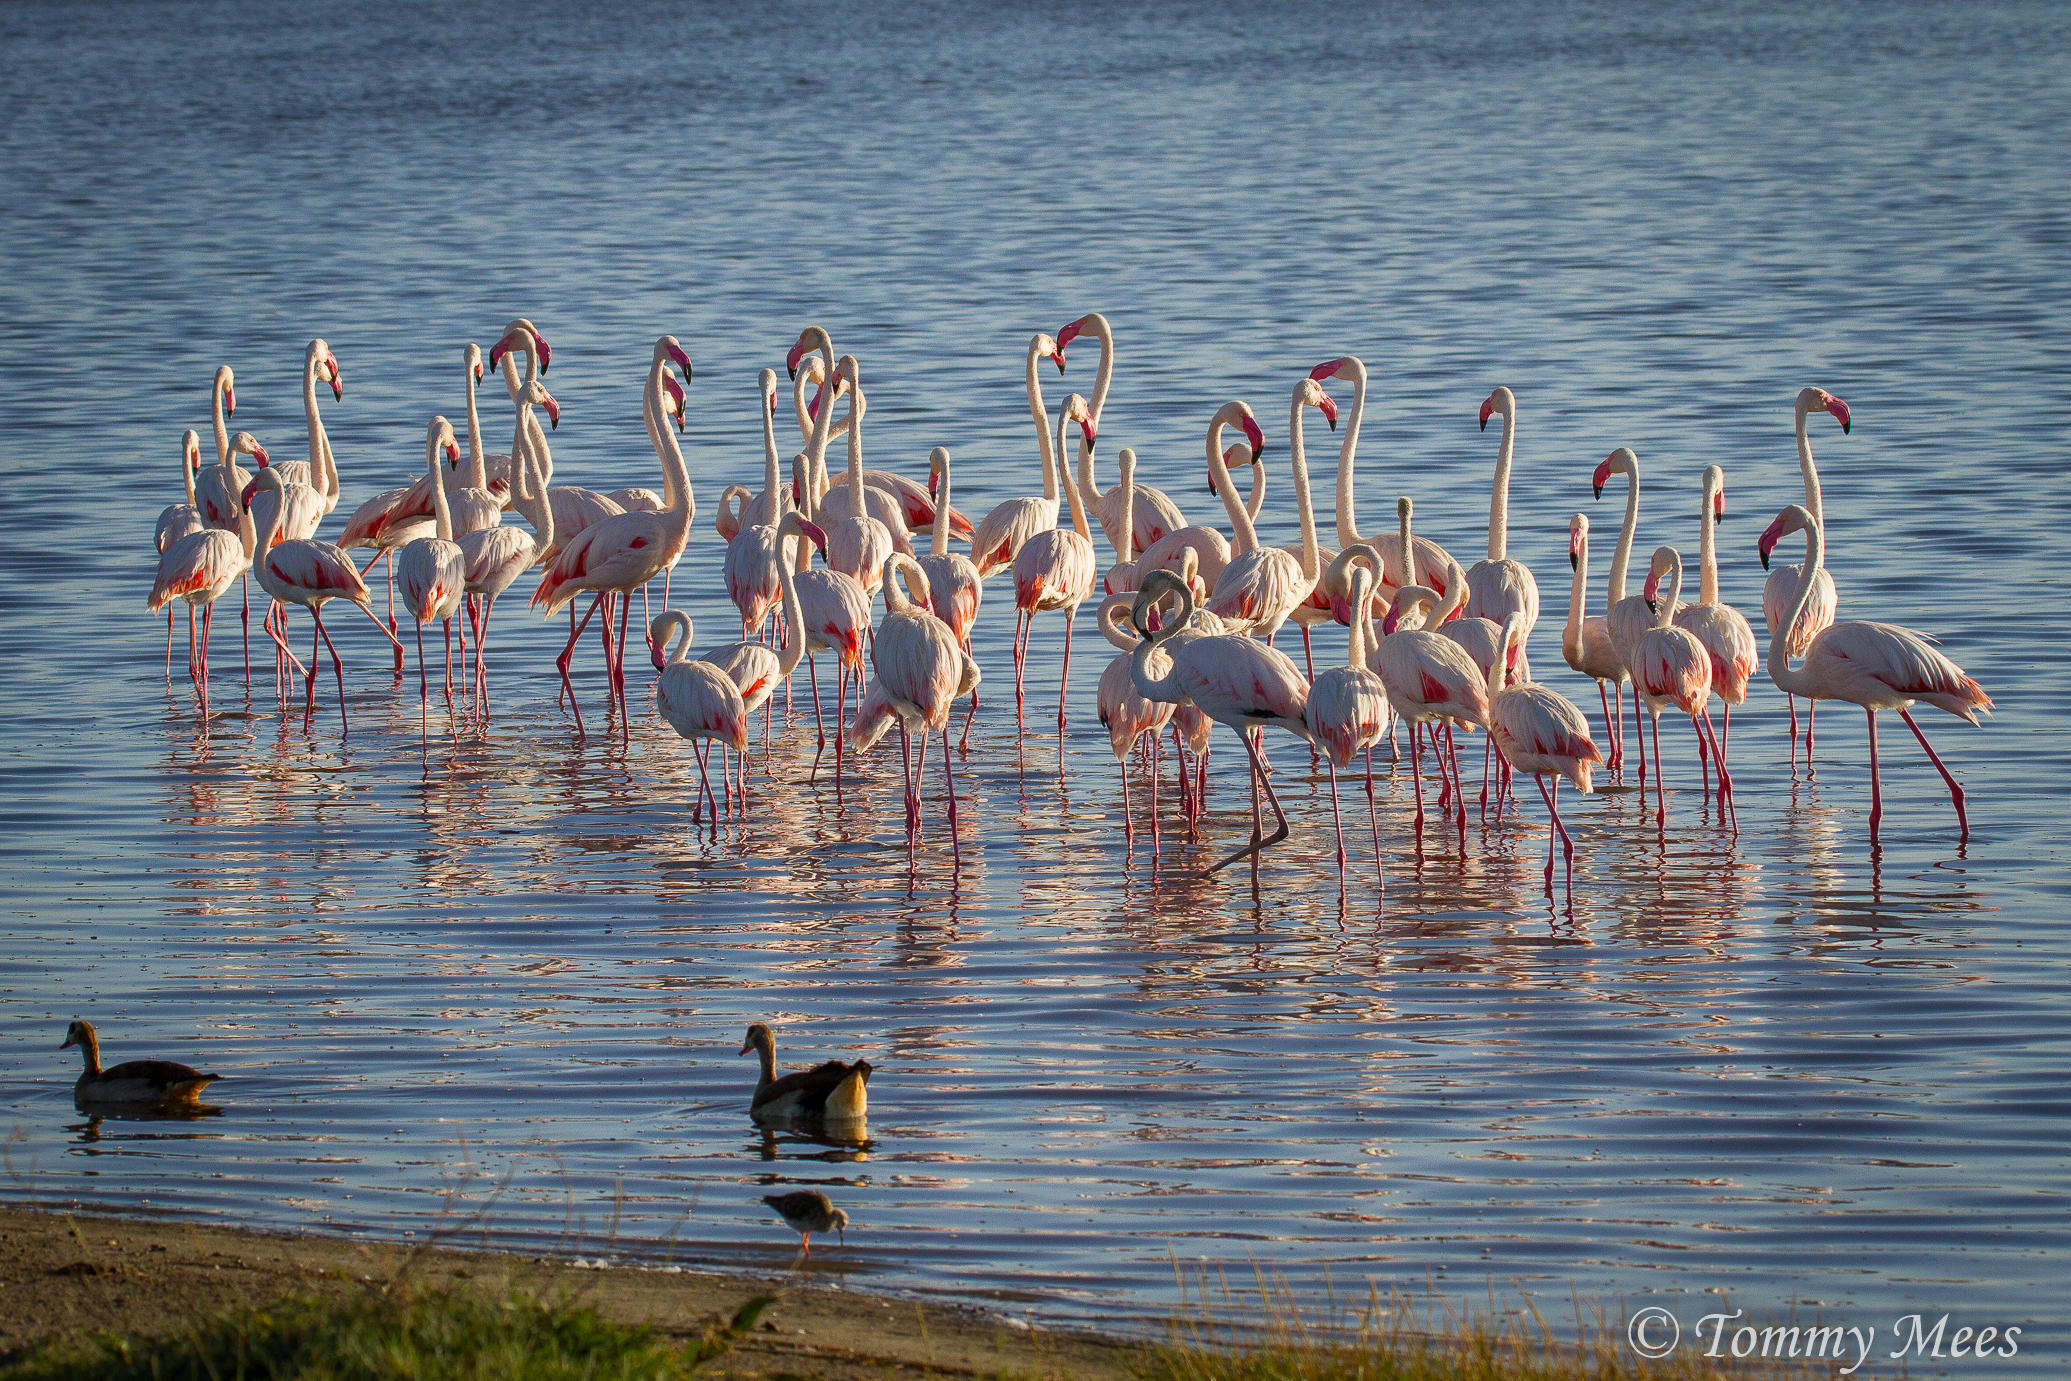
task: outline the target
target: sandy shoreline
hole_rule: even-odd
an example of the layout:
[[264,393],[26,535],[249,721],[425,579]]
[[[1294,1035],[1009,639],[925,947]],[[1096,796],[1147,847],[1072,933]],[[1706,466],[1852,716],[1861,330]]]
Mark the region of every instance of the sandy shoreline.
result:
[[651,1325],[669,1339],[693,1339],[759,1294],[777,1295],[756,1328],[706,1374],[743,1378],[784,1374],[834,1378],[943,1378],[1006,1373],[1027,1377],[1126,1378],[1142,1344],[1080,1332],[1026,1328],[973,1307],[872,1294],[795,1272],[771,1275],[664,1270],[617,1266],[592,1269],[532,1255],[257,1232],[177,1219],[135,1219],[0,1206],[0,1361],[35,1343],[102,1330],[156,1336],[180,1329],[202,1314],[227,1306],[260,1304],[291,1295],[341,1296],[401,1282],[499,1291],[515,1287],[591,1305],[610,1319]]

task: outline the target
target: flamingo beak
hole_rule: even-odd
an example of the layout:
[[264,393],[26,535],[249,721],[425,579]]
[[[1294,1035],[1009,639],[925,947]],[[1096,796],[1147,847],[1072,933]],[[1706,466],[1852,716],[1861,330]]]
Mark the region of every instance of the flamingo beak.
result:
[[225,410],[227,415],[234,416],[236,409],[236,399],[233,387],[226,387],[223,393]]
[[1600,500],[1604,487],[1608,480],[1611,473],[1610,464],[1608,459],[1597,466],[1592,476],[1593,497]]
[[691,379],[693,372],[692,364],[687,354],[679,345],[672,342],[666,347],[669,358],[683,371],[686,383]]
[[333,356],[327,359],[327,364],[330,375],[330,383],[334,390],[334,400],[342,400],[342,376],[337,362]]
[[1382,631],[1384,636],[1393,634],[1396,630],[1399,620],[1399,610],[1392,608],[1383,620]]
[[240,494],[240,503],[242,507],[249,509],[258,489],[256,479],[248,484]]
[[1825,407],[1840,423],[1845,434],[1849,433],[1851,426],[1851,414],[1848,405],[1837,397],[1830,394],[1826,396]]
[[1263,435],[1254,417],[1247,416],[1242,419],[1242,428],[1252,449],[1254,460],[1262,456],[1264,449]]
[[1661,576],[1659,571],[1650,571],[1648,577],[1643,586],[1643,594],[1648,603],[1650,608],[1655,607]]
[[767,397],[766,407],[769,413],[774,414],[777,404],[777,395],[773,390]]
[[1060,345],[1060,348],[1052,352],[1051,356],[1060,374],[1064,373],[1066,368],[1066,360],[1064,352]]
[[[824,554],[828,540],[828,536],[824,529],[816,524],[801,518],[799,525],[801,530],[813,543],[816,548]],[[743,1046],[744,1054],[747,1047]]]
[[1335,403],[1326,393],[1322,398],[1319,407],[1326,419],[1331,430],[1335,431],[1338,424],[1338,411]]
[[560,409],[556,400],[549,395],[543,399],[542,405],[549,418],[551,428],[557,430],[560,414]]
[[1342,360],[1331,360],[1315,366],[1310,372],[1309,377],[1319,382],[1335,377],[1342,364]]
[[255,445],[252,454],[257,465],[263,468],[270,465],[270,458],[264,447]]
[[1488,422],[1494,411],[1494,400],[1493,396],[1489,399],[1484,401],[1479,411],[1479,429],[1485,431]]
[[1094,442],[1097,438],[1097,426],[1090,417],[1080,419],[1082,435],[1087,442]]
[[[550,346],[546,339],[542,336],[535,335],[533,339],[536,343],[538,352],[539,367],[541,374],[548,372],[551,363],[552,351]],[[686,375],[688,372],[688,364],[685,360]]]
[[1083,318],[1065,326],[1058,332],[1055,338],[1059,353],[1067,346],[1081,333],[1083,326]]
[[[802,333],[800,338],[787,353],[786,360],[787,373],[791,379],[795,380],[797,376],[798,366],[806,350],[805,340]],[[748,1047],[743,1046],[743,1054]]]
[[476,383],[479,384],[485,376],[485,367],[479,359],[473,366],[473,376]]
[[449,439],[444,445],[449,462],[457,466],[459,455],[457,443]]
[[1764,571],[1769,570],[1772,553],[1781,536],[1783,519],[1779,517],[1763,532],[1758,540],[1758,550]]
[[1722,490],[1715,496],[1712,517],[1714,524],[1722,520],[1725,515],[1725,504]]

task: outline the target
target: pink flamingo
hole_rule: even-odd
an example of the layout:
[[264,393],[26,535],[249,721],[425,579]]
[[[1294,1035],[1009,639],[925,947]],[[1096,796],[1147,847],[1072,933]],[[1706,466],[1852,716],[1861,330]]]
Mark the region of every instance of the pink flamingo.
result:
[[[1813,411],[1827,411],[1839,422],[1845,436],[1851,431],[1851,411],[1846,403],[1822,389],[1809,386],[1800,390],[1795,403],[1794,433],[1806,498],[1804,506],[1823,532],[1822,488],[1809,444],[1806,421]],[[1835,622],[1838,596],[1830,573],[1822,568],[1814,581],[1811,595],[1797,622],[1791,626],[1786,649],[1787,657],[1805,657],[1815,636]],[[1782,615],[1791,603],[1799,573],[1798,565],[1787,565],[1772,570],[1765,581],[1762,600],[1766,624],[1773,637],[1781,625]],[[1787,692],[1790,765],[1795,772],[1798,729],[1795,696]],[[1805,745],[1809,768],[1817,700],[1808,704]]]
[[[1099,630],[1119,652],[1101,673],[1096,690],[1099,721],[1107,730],[1122,782],[1125,847],[1133,847],[1134,830],[1127,761],[1128,753],[1148,734],[1147,756],[1155,763],[1158,736],[1173,718],[1177,705],[1149,699],[1136,690],[1133,678],[1133,654],[1139,640],[1126,622],[1134,597],[1133,590],[1111,594],[1100,606],[1097,618]],[[1154,766],[1151,777],[1151,828],[1154,851],[1158,835],[1157,777]],[[1117,528],[1126,547],[1132,530],[1125,526]]]
[[[200,468],[199,437],[191,428],[183,432],[181,470],[186,502],[172,504],[162,510],[157,522],[154,537],[155,549],[161,556],[184,537],[203,530],[206,526],[196,503],[195,477]],[[165,672],[168,682],[170,677],[170,660],[173,632],[173,614],[167,605],[167,646]],[[195,669],[190,656],[190,673]],[[190,623],[194,616],[190,605]]]
[[[218,464],[196,475],[196,501],[206,526],[238,533],[252,526],[242,495],[251,481],[251,474],[235,462],[225,418],[235,416],[234,373],[228,365],[219,366],[212,379],[210,409]],[[241,615],[246,683],[250,686],[249,615],[249,581],[241,587]]]
[[[1212,588],[1231,558],[1231,543],[1219,529],[1205,525],[1193,525],[1170,531],[1149,546],[1136,548],[1135,564],[1139,572],[1161,569],[1179,572],[1190,559],[1205,588]],[[1245,512],[1254,525],[1263,507],[1266,485],[1264,468],[1247,444],[1239,442],[1223,449],[1224,470],[1232,472],[1248,465],[1252,471]],[[1222,491],[1211,482],[1209,489],[1219,496]]]
[[463,558],[466,592],[481,603],[475,620],[475,697],[482,716],[487,716],[486,638],[495,602],[523,572],[532,568],[553,539],[552,512],[531,434],[537,423],[528,415],[533,407],[554,402],[542,384],[536,381],[522,386],[517,400],[518,416],[511,455],[516,458],[510,469],[515,507],[535,529],[531,534],[516,526],[502,524],[463,534],[456,540]]
[[[1864,707],[1868,718],[1872,795],[1869,829],[1873,848],[1877,845],[1882,814],[1881,787],[1876,739],[1876,713],[1896,709],[1948,786],[1959,825],[1959,838],[1968,839],[1965,794],[1909,712],[1914,702],[1927,702],[1975,725],[1978,711],[1991,712],[1993,701],[1980,684],[1918,634],[1898,626],[1862,621],[1842,621],[1815,635],[1799,668],[1790,667],[1789,641],[1771,631],[1766,668],[1779,688],[1810,700],[1841,700]],[[1808,549],[1793,597],[1777,627],[1794,630],[1813,599],[1825,552],[1821,522],[1804,506],[1785,507],[1757,544],[1766,569],[1775,544],[1792,532],[1805,531]]]
[[[1380,532],[1364,537],[1357,533],[1354,488],[1356,448],[1360,436],[1368,381],[1367,367],[1355,356],[1346,356],[1317,365],[1311,372],[1311,378],[1350,381],[1354,386],[1353,402],[1347,412],[1340,447],[1335,496],[1338,546],[1340,551],[1365,541],[1379,553],[1384,568],[1376,573],[1374,617],[1383,617],[1395,598],[1398,574],[1404,584],[1422,584],[1443,598],[1451,594],[1442,578],[1452,562],[1449,552],[1428,538],[1415,538],[1414,561],[1405,560],[1396,532]],[[1349,611],[1333,600],[1334,616],[1339,623],[1349,623]]]
[[[146,611],[153,613],[166,607],[170,627],[172,601],[179,600],[189,607],[190,675],[199,690],[203,721],[209,717],[208,650],[213,605],[250,566],[252,533],[248,525],[238,533],[202,527],[175,540],[161,555]],[[201,612],[201,628],[198,650],[194,622],[197,607]]]
[[1609,687],[1622,686],[1628,677],[1625,665],[1611,646],[1606,620],[1601,616],[1586,616],[1586,588],[1589,570],[1588,518],[1579,512],[1570,519],[1571,603],[1562,638],[1563,658],[1571,668],[1597,681],[1610,744],[1609,768],[1618,766],[1620,753],[1618,739],[1622,710],[1622,688],[1618,713],[1613,712]]
[[[828,534],[793,511],[784,515],[775,529],[783,629],[781,649],[773,650],[762,642],[745,640],[710,649],[698,659],[718,666],[732,678],[742,698],[745,712],[751,716],[768,704],[777,686],[786,683],[804,653],[803,620],[787,545],[802,538],[824,551]],[[748,792],[745,755],[739,765],[739,793],[743,809]],[[722,747],[722,773],[726,768],[725,751]]]
[[[1716,736],[1722,764],[1730,747],[1730,716],[1732,707],[1745,703],[1749,683],[1757,664],[1756,646],[1748,621],[1736,610],[1720,601],[1716,555],[1715,526],[1724,515],[1723,472],[1718,465],[1709,465],[1702,475],[1703,504],[1700,514],[1700,601],[1682,607],[1675,615],[1675,624],[1690,631],[1704,648],[1711,666],[1711,688],[1722,702],[1723,729]],[[1721,781],[1721,806],[1725,807],[1725,782]]]
[[[823,389],[810,408],[803,399],[803,388],[821,384],[833,373],[833,351],[822,327],[807,327],[791,358],[800,360],[807,351],[817,347],[824,351],[794,370],[794,413],[810,448],[821,402],[832,403]],[[936,501],[925,486],[902,475],[865,467],[863,474],[866,485],[888,497],[897,507],[906,531],[916,534],[933,528],[936,515]],[[966,516],[952,508],[948,516],[951,536],[968,541],[973,535],[973,527]],[[854,424],[859,416],[852,402],[850,413],[832,427],[832,434],[841,434]],[[838,398],[848,385],[837,378],[833,395]],[[824,460],[824,442],[816,453],[816,465]],[[878,511],[875,500],[870,500],[874,511]]]
[[825,494],[813,518],[828,531],[826,558],[829,568],[850,574],[869,592],[874,593],[882,576],[885,558],[896,550],[911,555],[911,542],[897,503],[881,491],[871,489],[863,480],[861,425],[867,404],[860,386],[858,362],[853,355],[844,355],[836,366],[836,377],[849,385],[853,409],[847,440],[848,461],[846,489]]
[[[691,521],[688,472],[679,443],[661,418],[665,405],[661,380],[673,360],[690,378],[690,360],[674,336],[664,336],[656,343],[645,395],[651,434],[664,472],[666,509],[658,513],[619,513],[589,525],[559,550],[530,601],[550,618],[582,592],[594,592],[594,599],[557,659],[563,687],[575,712],[579,736],[583,731],[569,671],[577,640],[590,619],[610,596],[624,597],[662,571],[688,540]],[[623,643],[629,603],[621,606],[618,654],[612,655],[608,610],[604,630],[611,691],[624,716],[629,714],[624,698]],[[552,517],[557,537],[561,516],[557,510]],[[622,716],[623,733],[630,735],[629,722]]]
[[[277,508],[267,526],[256,534],[254,573],[262,588],[277,601],[302,605],[310,610],[313,619],[312,658],[305,669],[289,650],[282,629],[267,628],[283,658],[305,676],[305,728],[313,719],[314,683],[317,673],[317,639],[330,652],[338,682],[342,733],[349,732],[343,690],[342,661],[321,620],[321,606],[333,598],[345,598],[363,611],[387,639],[396,640],[370,608],[368,591],[350,557],[331,543],[310,539],[274,542]],[[252,483],[260,490],[281,490],[279,474],[263,466]]]
[[[1083,438],[1078,453],[1077,481],[1083,502],[1090,516],[1100,524],[1112,550],[1121,550],[1125,507],[1129,509],[1129,541],[1136,550],[1147,550],[1166,535],[1189,526],[1173,500],[1165,492],[1149,486],[1136,487],[1133,501],[1125,503],[1123,486],[1101,493],[1094,476],[1094,450],[1091,438]],[[1088,410],[1096,430],[1100,426],[1113,373],[1114,351],[1112,331],[1105,316],[1095,311],[1067,324],[1055,335],[1059,362],[1066,347],[1083,332],[1098,340],[1101,353]]]
[[[1046,610],[1063,610],[1066,622],[1057,719],[1060,733],[1065,726],[1073,628],[1078,607],[1093,593],[1097,563],[1082,501],[1076,486],[1064,484],[1073,526],[1032,533],[1017,551],[1012,562],[1017,620],[1014,654],[1016,677],[1017,731],[1022,727],[1028,641],[1035,615]],[[1067,424],[1077,421],[1083,436],[1095,430],[1084,399],[1076,393],[1067,397],[1059,415],[1055,455],[1063,456]],[[1045,490],[1054,490],[1061,477],[1053,473]]]
[[679,611],[665,610],[650,623],[649,638],[655,646],[668,648],[672,628],[680,630],[680,638],[666,657],[657,688],[657,705],[662,715],[678,735],[692,744],[700,775],[700,794],[694,805],[692,819],[698,821],[706,804],[710,804],[713,827],[717,826],[721,808],[710,788],[706,752],[700,741],[711,740],[745,753],[748,713],[734,682],[722,669],[707,662],[689,660],[688,649],[693,630],[690,618]]
[[[1645,703],[1653,726],[1657,829],[1665,828],[1665,801],[1658,725],[1662,710],[1673,704],[1689,715],[1702,752],[1711,732],[1705,713],[1711,686],[1711,664],[1703,646],[1692,633],[1673,624],[1682,583],[1682,561],[1674,547],[1661,547],[1653,555],[1642,598],[1655,619],[1626,658],[1637,696]],[[1730,801],[1731,779],[1720,759],[1722,801]],[[1657,597],[1662,576],[1669,576],[1669,593],[1664,601]]]
[[1487,727],[1487,682],[1473,659],[1462,646],[1428,628],[1397,629],[1401,619],[1415,611],[1437,606],[1429,624],[1440,624],[1465,601],[1464,581],[1458,581],[1442,599],[1434,588],[1407,583],[1398,587],[1372,662],[1399,717],[1411,725],[1412,775],[1416,793],[1415,827],[1421,839],[1424,815],[1419,725],[1429,726],[1429,738],[1447,789],[1441,796],[1440,809],[1451,799],[1462,841],[1465,837],[1466,814],[1456,757],[1447,753],[1437,730],[1458,723]]
[[342,379],[336,359],[326,342],[319,338],[311,341],[306,349],[303,376],[305,416],[310,455],[308,462],[289,461],[278,464],[284,481],[290,485],[304,484],[317,494],[321,516],[328,516],[336,507],[339,497],[339,483],[333,456],[317,405],[316,386],[321,381],[334,389],[334,400],[342,400]]
[[1526,633],[1523,611],[1512,610],[1504,622],[1503,641],[1507,651],[1489,699],[1489,730],[1510,769],[1535,777],[1551,819],[1543,884],[1549,897],[1553,894],[1554,843],[1557,835],[1566,867],[1568,892],[1572,896],[1573,843],[1558,814],[1558,786],[1564,778],[1585,794],[1592,792],[1592,766],[1602,762],[1602,754],[1591,738],[1585,714],[1567,698],[1548,687],[1530,681],[1517,663]]
[[978,524],[973,535],[971,557],[982,577],[1012,563],[1024,543],[1037,533],[1056,529],[1060,510],[1057,460],[1053,455],[1047,412],[1042,397],[1037,363],[1046,356],[1056,362],[1061,374],[1064,367],[1063,354],[1052,337],[1040,332],[1031,338],[1026,358],[1025,379],[1029,405],[1037,429],[1043,495],[1009,499],[994,507]]
[[774,527],[793,505],[793,497],[782,481],[774,424],[776,378],[774,370],[765,368],[759,374],[758,390],[762,397],[765,474],[764,489],[753,496],[744,485],[731,485],[720,495],[715,519],[715,529],[729,544],[745,527],[756,526]]
[[[451,622],[465,595],[466,557],[454,540],[451,513],[444,484],[433,485],[436,534],[413,541],[395,558],[395,576],[415,630],[419,653],[421,722],[428,722],[428,679],[424,663],[423,626],[428,622],[441,621],[446,635],[446,697],[450,715],[452,688]],[[458,447],[450,422],[442,416],[434,416],[427,428],[427,473],[437,480],[441,448],[457,459]]]
[[793,583],[799,599],[814,708],[817,738],[816,753],[824,749],[827,738],[817,681],[815,652],[829,651],[835,654],[837,667],[837,731],[835,738],[837,785],[840,780],[844,748],[838,724],[846,709],[848,690],[852,680],[861,695],[864,640],[871,626],[870,597],[859,582],[843,572],[811,567],[812,547],[800,543]]
[[[983,582],[974,563],[967,556],[950,550],[951,506],[950,452],[939,445],[929,455],[929,487],[936,506],[929,554],[917,558],[929,585],[929,610],[949,627],[967,656],[971,654],[970,634],[982,601]],[[959,748],[968,751],[968,735],[978,707],[978,697],[974,689]]]
[[[1132,678],[1138,692],[1149,699],[1175,704],[1186,702],[1238,733],[1246,749],[1254,790],[1252,841],[1212,867],[1211,874],[1245,857],[1256,859],[1266,848],[1287,838],[1286,816],[1269,779],[1258,741],[1265,727],[1278,727],[1307,740],[1312,737],[1305,715],[1309,687],[1292,661],[1275,649],[1250,638],[1228,634],[1175,637],[1190,624],[1197,609],[1194,593],[1177,574],[1167,571],[1148,572],[1133,602],[1131,621],[1141,640],[1132,657]],[[1180,602],[1177,618],[1153,632],[1147,618],[1154,605],[1175,594]],[[1277,825],[1271,835],[1264,835],[1257,802],[1260,789],[1273,810]],[[1156,674],[1153,659],[1162,651],[1168,670]]]
[[1357,754],[1366,754],[1368,803],[1376,852],[1377,882],[1385,886],[1380,860],[1377,812],[1372,781],[1372,746],[1386,735],[1393,713],[1384,682],[1370,669],[1365,648],[1374,575],[1363,565],[1349,573],[1351,607],[1358,612],[1351,623],[1348,661],[1346,666],[1329,668],[1311,682],[1304,715],[1313,741],[1322,747],[1330,775],[1338,865],[1342,881],[1347,864],[1337,783],[1338,769],[1348,767]]
[[[1654,623],[1653,611],[1642,596],[1627,596],[1627,571],[1636,531],[1640,484],[1636,454],[1628,447],[1620,447],[1596,467],[1592,479],[1594,497],[1599,499],[1612,473],[1624,473],[1629,479],[1627,498],[1619,537],[1609,566],[1605,628],[1612,650],[1629,672],[1631,658],[1638,641]],[[1613,695],[1618,718],[1611,728],[1610,770],[1623,771],[1622,687],[1614,682]],[[1634,719],[1638,772],[1644,788],[1646,772],[1646,746],[1639,705],[1635,700]]]
[[[1212,434],[1208,452],[1212,483],[1222,495],[1236,533],[1230,561],[1214,584],[1207,607],[1223,620],[1269,642],[1315,589],[1325,559],[1317,540],[1303,438],[1303,408],[1316,406],[1336,428],[1336,406],[1313,378],[1304,375],[1293,391],[1290,418],[1290,457],[1302,543],[1298,553],[1260,545],[1248,514],[1235,502],[1234,489]],[[1247,406],[1230,403],[1216,415],[1238,421],[1250,414]],[[1308,623],[1302,623],[1305,655],[1309,654]]]
[[[906,788],[906,814],[909,848],[921,829],[917,777],[924,773],[928,733],[940,733],[948,807],[947,816],[954,858],[961,862],[957,805],[947,728],[955,700],[974,691],[981,678],[977,663],[961,648],[949,626],[928,612],[929,594],[925,572],[914,558],[893,552],[887,559],[881,582],[887,611],[872,642],[873,683],[849,735],[859,751],[884,731],[882,715],[870,709],[876,699],[900,725]],[[920,729],[921,749],[917,765],[910,750],[909,727]]]
[[1537,624],[1541,601],[1534,576],[1525,564],[1507,557],[1508,492],[1513,460],[1516,423],[1516,400],[1510,388],[1498,385],[1480,407],[1479,424],[1483,431],[1492,415],[1502,415],[1502,431],[1491,496],[1487,559],[1468,568],[1465,575],[1470,591],[1462,615],[1501,625],[1512,610],[1523,613],[1526,638]]

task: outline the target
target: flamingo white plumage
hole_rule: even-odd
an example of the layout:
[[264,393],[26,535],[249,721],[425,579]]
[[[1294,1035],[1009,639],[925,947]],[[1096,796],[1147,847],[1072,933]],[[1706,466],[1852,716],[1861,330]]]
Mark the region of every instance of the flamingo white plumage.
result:
[[[1665,791],[1659,745],[1659,720],[1662,710],[1672,705],[1688,714],[1701,748],[1709,739],[1708,719],[1704,717],[1710,694],[1711,664],[1702,644],[1687,630],[1674,625],[1673,619],[1682,586],[1682,561],[1674,547],[1661,547],[1653,554],[1642,598],[1654,620],[1625,657],[1637,697],[1646,705],[1653,727],[1657,828],[1665,828]],[[1730,776],[1721,762],[1721,803],[1731,801]],[[1670,580],[1666,599],[1659,597],[1659,585],[1665,575]]]
[[[1807,511],[1824,532],[1822,487],[1811,451],[1807,429],[1809,414],[1825,410],[1839,422],[1845,436],[1851,432],[1852,414],[1846,403],[1822,389],[1810,386],[1800,390],[1795,401],[1794,433]],[[1787,656],[1804,657],[1816,635],[1834,623],[1839,602],[1831,573],[1822,567],[1814,580],[1810,597],[1787,637]],[[1771,570],[1765,580],[1762,602],[1766,625],[1773,636],[1782,625],[1782,616],[1792,603],[1800,568],[1794,563]],[[1791,766],[1795,772],[1798,730],[1795,696],[1786,692],[1789,712],[1788,753]],[[1817,700],[1808,705],[1805,746],[1809,768]]]
[[1539,616],[1540,598],[1535,579],[1526,564],[1507,557],[1508,499],[1516,430],[1516,400],[1510,388],[1498,385],[1480,407],[1479,424],[1483,431],[1492,415],[1502,416],[1502,432],[1492,485],[1487,557],[1466,570],[1469,593],[1462,617],[1483,619],[1500,626],[1512,611],[1523,613],[1527,640]]
[[1502,639],[1508,651],[1489,696],[1489,729],[1492,737],[1511,769],[1535,777],[1550,816],[1544,886],[1551,897],[1556,836],[1563,852],[1570,896],[1572,892],[1573,844],[1558,813],[1558,786],[1564,778],[1585,794],[1593,790],[1592,768],[1603,760],[1582,710],[1550,687],[1530,682],[1517,663],[1525,635],[1523,612],[1515,609],[1505,619]]
[[[1065,635],[1057,716],[1060,733],[1065,726],[1073,628],[1078,607],[1093,594],[1096,572],[1096,558],[1080,492],[1064,477],[1051,473],[1046,491],[1063,481],[1072,521],[1071,527],[1056,527],[1029,535],[1012,560],[1017,626],[1014,648],[1017,720],[1017,731],[1022,727],[1028,642],[1036,614],[1059,609],[1065,614]],[[1094,429],[1084,398],[1075,393],[1067,396],[1059,416],[1055,455],[1063,456],[1066,426],[1075,421],[1083,434]]]
[[1371,747],[1387,734],[1393,714],[1386,687],[1367,661],[1366,638],[1370,623],[1372,571],[1363,565],[1350,572],[1348,593],[1355,616],[1351,624],[1347,665],[1328,668],[1311,682],[1304,714],[1314,743],[1321,747],[1330,773],[1338,865],[1342,881],[1347,865],[1336,774],[1362,752],[1366,755],[1366,787],[1376,855],[1377,881],[1385,885],[1381,866],[1377,814],[1372,781]]

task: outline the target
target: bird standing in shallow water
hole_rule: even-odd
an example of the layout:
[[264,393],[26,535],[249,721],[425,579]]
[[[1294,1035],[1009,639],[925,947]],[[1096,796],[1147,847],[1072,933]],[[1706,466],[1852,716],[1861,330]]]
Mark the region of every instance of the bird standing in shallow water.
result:
[[816,1232],[836,1231],[845,1246],[845,1230],[849,1218],[844,1210],[834,1207],[827,1195],[819,1191],[801,1190],[779,1195],[765,1195],[764,1200],[801,1238],[801,1256],[810,1259],[810,1236]]

